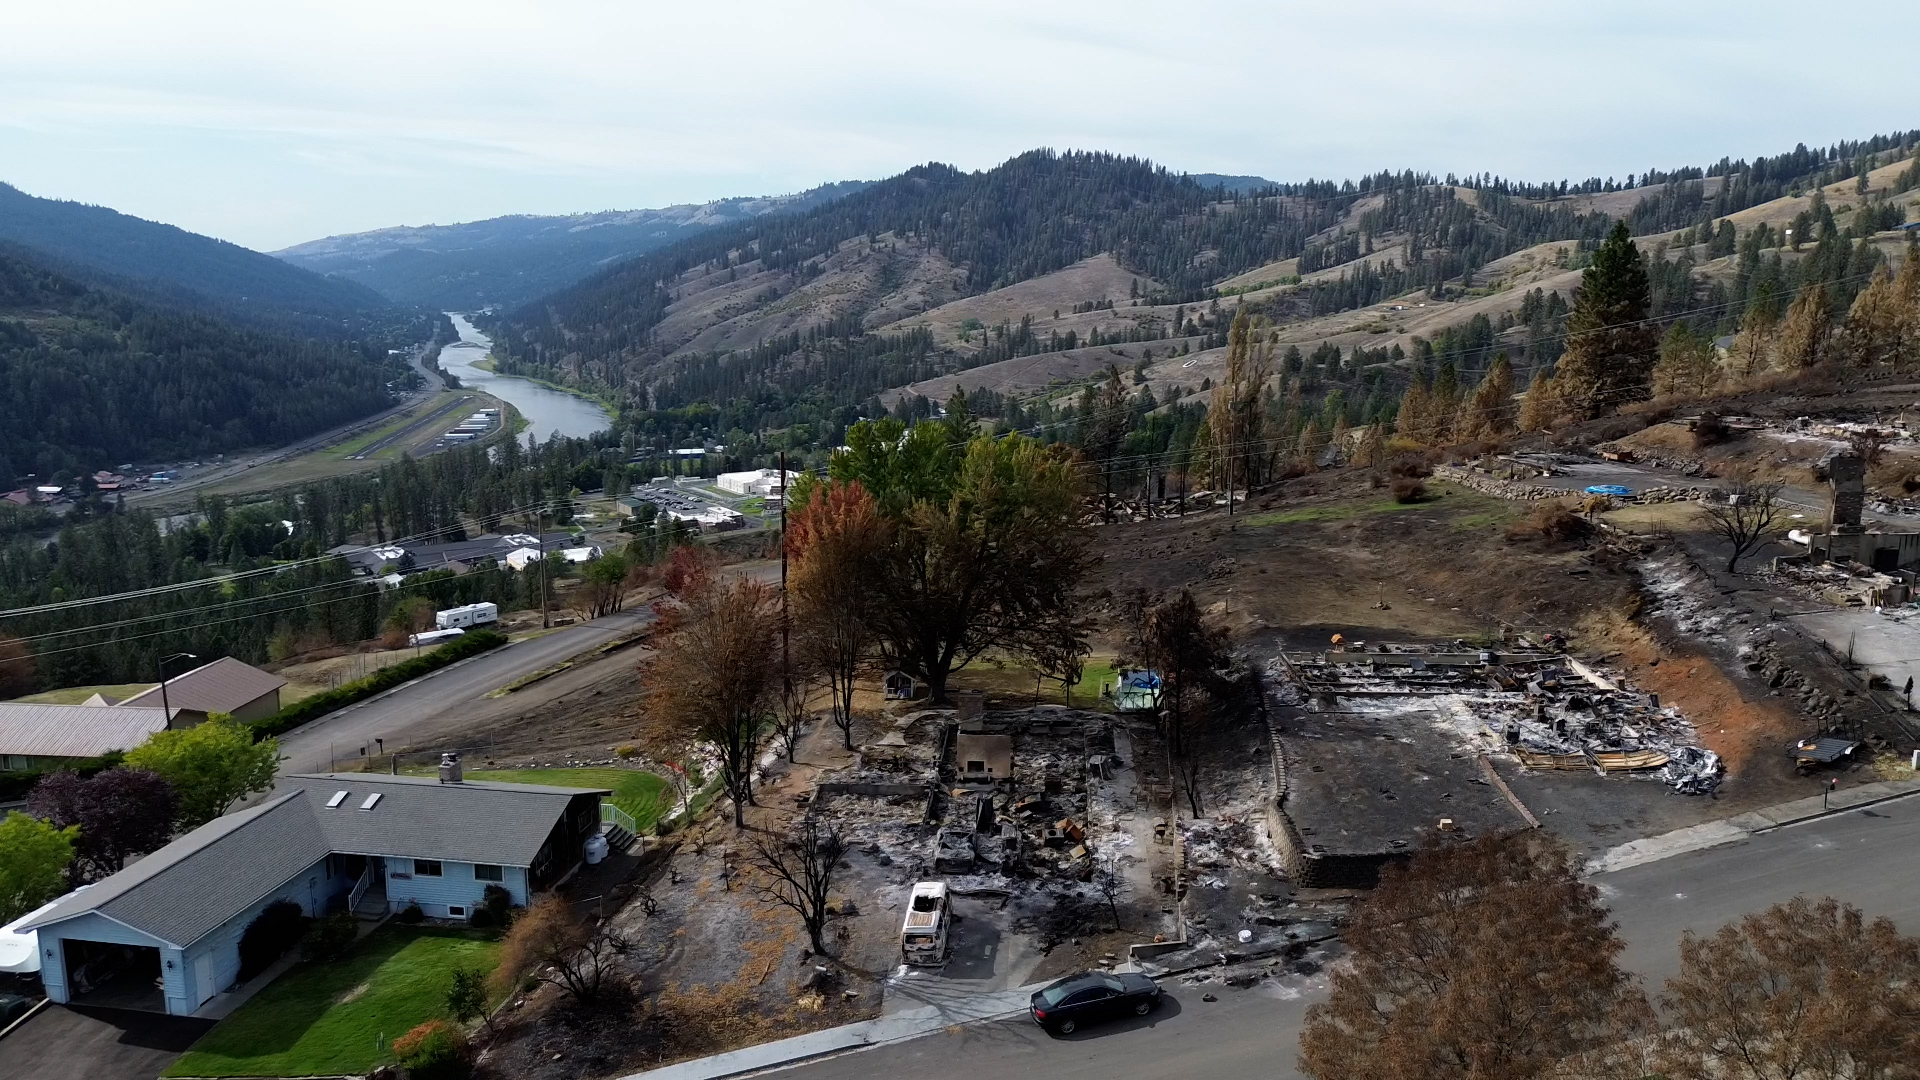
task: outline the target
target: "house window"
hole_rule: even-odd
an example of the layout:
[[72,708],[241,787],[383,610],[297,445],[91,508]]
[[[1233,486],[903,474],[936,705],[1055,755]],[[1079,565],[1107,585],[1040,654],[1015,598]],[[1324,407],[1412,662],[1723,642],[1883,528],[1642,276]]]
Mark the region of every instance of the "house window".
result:
[[467,914],[464,906],[456,905],[449,905],[447,910],[449,917],[463,917]]
[[966,763],[966,771],[970,773],[981,773],[987,771],[987,766],[985,761],[979,760],[968,760]]
[[440,861],[435,860],[413,859],[413,866],[415,876],[437,877],[442,876],[442,866]]
[[503,880],[503,873],[501,865],[475,864],[473,868],[473,875],[476,881],[499,882]]

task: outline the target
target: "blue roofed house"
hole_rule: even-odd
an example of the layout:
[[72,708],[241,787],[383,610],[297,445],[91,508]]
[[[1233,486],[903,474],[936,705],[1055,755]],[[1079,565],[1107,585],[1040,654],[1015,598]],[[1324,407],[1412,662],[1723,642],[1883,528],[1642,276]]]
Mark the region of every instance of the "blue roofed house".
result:
[[313,917],[344,908],[373,919],[417,903],[430,918],[463,919],[472,913],[490,884],[505,888],[517,906],[566,879],[582,862],[587,841],[600,833],[600,802],[606,791],[367,774],[288,775],[265,801],[198,828],[102,881],[68,895],[17,929],[37,931],[42,981],[52,1001],[190,1015],[237,981],[240,939],[249,924],[274,901],[289,900]]

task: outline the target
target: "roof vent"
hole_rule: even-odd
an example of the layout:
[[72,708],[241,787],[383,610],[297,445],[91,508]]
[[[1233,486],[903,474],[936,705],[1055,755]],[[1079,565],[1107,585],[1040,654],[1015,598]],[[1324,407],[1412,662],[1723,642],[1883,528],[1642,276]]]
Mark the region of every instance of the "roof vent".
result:
[[325,804],[327,808],[338,808],[346,799],[349,793],[347,790],[340,790],[335,792]]
[[382,793],[376,792],[369,795],[364,802],[357,808],[362,811],[371,811],[382,798]]

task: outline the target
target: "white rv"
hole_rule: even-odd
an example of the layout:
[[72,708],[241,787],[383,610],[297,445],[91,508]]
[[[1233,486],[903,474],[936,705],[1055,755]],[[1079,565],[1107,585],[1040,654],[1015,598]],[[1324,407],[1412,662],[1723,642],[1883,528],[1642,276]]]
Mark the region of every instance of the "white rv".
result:
[[942,964],[946,958],[951,913],[946,883],[938,881],[922,881],[913,886],[903,927],[901,940],[903,957],[908,964],[930,966]]
[[435,615],[435,624],[437,629],[447,629],[467,627],[495,622],[498,617],[497,605],[489,602],[483,602],[437,611]]

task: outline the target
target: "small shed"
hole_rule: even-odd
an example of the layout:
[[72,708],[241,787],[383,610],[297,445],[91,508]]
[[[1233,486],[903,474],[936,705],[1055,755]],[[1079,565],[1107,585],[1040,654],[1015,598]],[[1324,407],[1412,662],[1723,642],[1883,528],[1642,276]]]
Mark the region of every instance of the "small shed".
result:
[[1012,738],[1007,735],[973,734],[957,734],[954,746],[955,768],[960,780],[994,782],[1010,778],[1012,774]]
[[883,677],[884,699],[889,700],[915,700],[925,695],[926,685],[904,671],[893,670],[887,672]]

